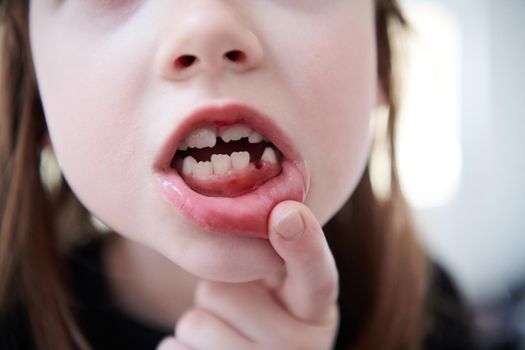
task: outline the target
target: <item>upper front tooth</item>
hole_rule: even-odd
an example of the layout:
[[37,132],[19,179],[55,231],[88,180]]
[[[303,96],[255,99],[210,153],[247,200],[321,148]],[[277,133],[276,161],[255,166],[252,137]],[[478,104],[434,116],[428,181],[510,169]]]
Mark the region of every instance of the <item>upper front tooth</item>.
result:
[[194,131],[188,136],[184,142],[188,147],[192,148],[196,148],[200,149],[208,147],[214,147],[216,143],[216,135],[214,131],[210,128],[202,128]]
[[245,137],[249,137],[251,130],[250,128],[244,125],[234,125],[234,126],[223,128],[221,131],[221,137],[223,141],[227,143],[233,140],[234,141],[240,140],[240,139]]
[[252,131],[250,135],[248,137],[248,142],[251,143],[258,143],[262,141],[264,139],[262,135],[259,133],[255,131]]

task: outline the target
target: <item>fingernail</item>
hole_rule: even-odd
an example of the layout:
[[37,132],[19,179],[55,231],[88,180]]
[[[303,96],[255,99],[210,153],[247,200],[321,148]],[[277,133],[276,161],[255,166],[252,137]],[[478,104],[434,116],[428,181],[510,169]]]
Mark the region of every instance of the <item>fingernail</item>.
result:
[[298,238],[304,231],[305,227],[303,220],[300,213],[297,209],[293,209],[281,218],[279,220],[276,226],[276,231],[285,239],[290,240],[294,240]]

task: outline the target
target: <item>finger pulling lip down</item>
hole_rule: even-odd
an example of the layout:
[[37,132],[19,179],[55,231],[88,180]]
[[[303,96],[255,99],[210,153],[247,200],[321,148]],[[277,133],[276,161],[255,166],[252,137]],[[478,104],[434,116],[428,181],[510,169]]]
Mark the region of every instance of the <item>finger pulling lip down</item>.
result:
[[[283,132],[267,117],[245,105],[232,103],[201,108],[189,116],[166,143],[155,171],[157,184],[168,202],[180,211],[186,219],[205,230],[221,234],[235,234],[249,237],[268,238],[267,222],[272,208],[278,203],[284,200],[304,201],[307,190],[307,183],[303,164]],[[249,149],[242,152],[243,147]]]

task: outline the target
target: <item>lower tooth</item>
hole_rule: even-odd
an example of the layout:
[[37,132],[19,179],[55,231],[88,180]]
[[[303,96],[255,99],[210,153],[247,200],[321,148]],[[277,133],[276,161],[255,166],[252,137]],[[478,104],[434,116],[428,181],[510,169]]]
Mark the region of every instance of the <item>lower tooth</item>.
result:
[[197,178],[202,180],[206,179],[213,174],[213,167],[211,162],[209,161],[204,161],[206,162],[199,161],[201,162],[196,163],[193,168],[193,175]]
[[[186,156],[182,162],[182,173],[186,176],[192,175],[200,180],[204,180],[215,174],[216,175],[226,175],[231,168],[238,170],[243,170],[248,167],[250,160],[250,153],[245,151],[241,152],[234,152],[229,156],[225,154],[213,154],[211,157],[211,161],[198,161],[191,156]],[[277,157],[274,149],[270,147],[266,147],[261,157],[261,160],[269,163],[276,164],[277,162]]]
[[197,163],[197,162],[192,156],[188,156],[184,158],[182,168],[182,173],[187,176],[192,174],[194,167]]
[[246,151],[242,151],[244,152],[233,152],[231,155],[231,159],[232,167],[237,170],[242,170],[246,168],[249,164],[250,162],[250,153]]
[[225,175],[231,168],[231,159],[229,155],[221,154],[213,154],[211,157],[211,161],[213,168],[213,173],[219,175]]
[[278,163],[277,162],[277,159],[276,154],[273,148],[269,147],[266,147],[261,157],[261,160],[264,161],[274,164]]

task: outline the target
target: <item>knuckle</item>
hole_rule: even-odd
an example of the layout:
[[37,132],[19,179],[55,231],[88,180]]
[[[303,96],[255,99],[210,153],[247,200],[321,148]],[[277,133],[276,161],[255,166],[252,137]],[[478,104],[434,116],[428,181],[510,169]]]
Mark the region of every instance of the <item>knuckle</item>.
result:
[[330,276],[320,283],[314,288],[312,296],[314,300],[321,301],[328,304],[336,303],[339,293],[339,288],[338,277],[336,273],[334,276]]
[[325,238],[316,232],[315,234],[306,235],[304,243],[288,247],[288,254],[293,257],[296,263],[307,268],[315,269],[320,263],[324,266],[328,266],[332,267],[335,263],[333,256],[326,242]]
[[271,349],[288,350],[305,350],[332,349],[337,335],[339,320],[339,309],[336,303],[329,309],[327,319],[321,324],[313,324],[297,320],[282,323],[277,327],[272,335]]

